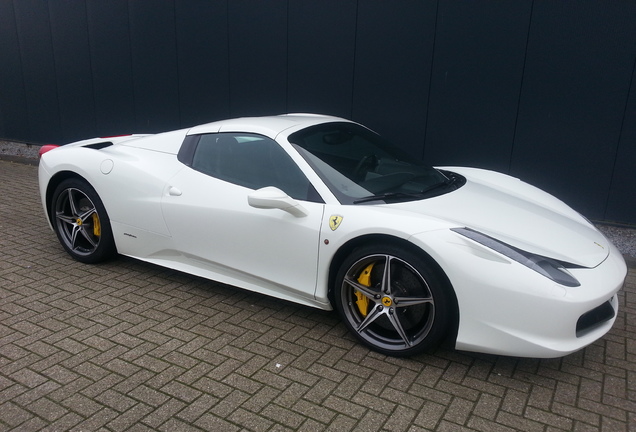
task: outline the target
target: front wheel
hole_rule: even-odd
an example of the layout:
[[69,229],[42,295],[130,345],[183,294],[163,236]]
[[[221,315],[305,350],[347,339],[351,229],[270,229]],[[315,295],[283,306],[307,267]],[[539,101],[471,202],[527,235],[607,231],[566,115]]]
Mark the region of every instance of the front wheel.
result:
[[115,255],[116,251],[109,220],[105,209],[99,197],[93,188],[86,181],[79,179],[67,179],[58,185],[53,195],[50,207],[52,224],[60,242],[67,252],[76,260],[86,263],[94,263],[108,259]]
[[436,268],[429,264],[427,260],[407,250],[390,245],[382,246],[369,245],[356,250],[344,261],[337,275],[335,285],[335,305],[346,325],[364,344],[381,353],[394,356],[407,356],[435,347],[445,335],[452,323],[453,312],[451,288]]

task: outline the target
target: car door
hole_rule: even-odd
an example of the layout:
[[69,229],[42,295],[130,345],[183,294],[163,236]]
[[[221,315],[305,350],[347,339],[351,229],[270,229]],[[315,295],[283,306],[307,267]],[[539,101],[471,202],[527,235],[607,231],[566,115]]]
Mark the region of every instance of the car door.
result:
[[[169,180],[162,202],[163,214],[175,246],[185,262],[197,269],[193,273],[267,294],[313,305],[317,269],[320,231],[324,208],[322,201],[300,169],[276,142],[261,135],[229,133],[199,135],[186,167]],[[276,187],[291,197],[291,201],[300,205],[303,211],[294,213],[276,208],[256,208],[249,204],[248,197],[263,187]]]

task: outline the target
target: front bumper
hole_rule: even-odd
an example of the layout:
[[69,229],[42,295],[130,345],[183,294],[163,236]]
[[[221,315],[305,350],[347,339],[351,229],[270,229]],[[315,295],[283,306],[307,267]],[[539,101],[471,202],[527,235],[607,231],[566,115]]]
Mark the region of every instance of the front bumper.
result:
[[614,323],[618,309],[617,292],[622,288],[627,272],[626,265],[620,252],[610,243],[608,257],[595,268],[568,269],[582,285],[578,287],[565,287],[475,242],[445,230],[440,230],[414,236],[411,240],[431,255],[443,269],[455,290],[459,308],[459,325],[456,343],[456,349],[504,355],[543,358],[560,357],[576,351],[592,343],[607,333]]

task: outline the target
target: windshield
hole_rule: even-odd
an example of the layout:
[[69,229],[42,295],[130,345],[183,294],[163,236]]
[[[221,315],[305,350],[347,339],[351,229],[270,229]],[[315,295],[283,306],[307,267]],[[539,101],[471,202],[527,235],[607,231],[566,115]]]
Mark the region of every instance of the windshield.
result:
[[341,202],[345,204],[355,204],[378,201],[391,202],[420,199],[441,194],[457,188],[460,184],[457,175],[440,171],[425,165],[389,143],[373,132],[359,125],[351,123],[337,122],[313,126],[294,133],[288,139],[312,167]]

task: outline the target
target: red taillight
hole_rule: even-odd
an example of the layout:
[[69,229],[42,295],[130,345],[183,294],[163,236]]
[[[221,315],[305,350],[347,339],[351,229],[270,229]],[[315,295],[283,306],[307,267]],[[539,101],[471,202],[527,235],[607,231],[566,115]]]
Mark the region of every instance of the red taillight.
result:
[[43,154],[47,152],[56,148],[61,147],[57,145],[43,145],[40,149],[38,153],[39,157],[42,157]]
[[104,139],[116,138],[130,136],[133,134],[122,134],[120,135],[116,135],[101,137],[99,138]]

